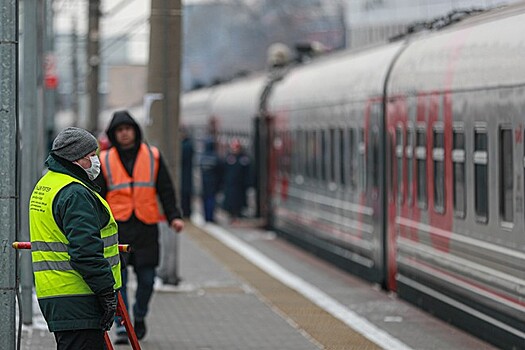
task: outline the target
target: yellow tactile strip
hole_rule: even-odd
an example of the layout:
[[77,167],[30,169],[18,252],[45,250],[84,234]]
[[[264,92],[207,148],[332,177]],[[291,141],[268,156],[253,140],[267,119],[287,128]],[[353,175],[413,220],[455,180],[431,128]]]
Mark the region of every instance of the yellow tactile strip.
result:
[[228,247],[196,226],[188,224],[185,231],[190,237],[196,241],[229,269],[251,285],[265,301],[294,323],[297,328],[306,333],[318,343],[324,349],[360,349],[382,349],[377,345],[369,340],[294,290],[288,287],[269,275]]

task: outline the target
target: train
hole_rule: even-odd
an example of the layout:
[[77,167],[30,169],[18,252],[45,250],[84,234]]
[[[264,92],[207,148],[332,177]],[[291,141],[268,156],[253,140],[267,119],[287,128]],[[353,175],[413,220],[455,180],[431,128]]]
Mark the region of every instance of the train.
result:
[[525,349],[525,127],[525,3],[519,3],[487,11],[463,11],[426,25],[423,29],[365,49],[342,51],[315,58],[303,63],[277,67],[269,72],[259,72],[218,85],[184,93],[181,97],[181,122],[190,129],[196,140],[201,140],[213,133],[222,154],[233,137],[239,139],[253,159],[255,171],[255,213],[280,236],[354,274],[374,283],[431,313],[501,348]]

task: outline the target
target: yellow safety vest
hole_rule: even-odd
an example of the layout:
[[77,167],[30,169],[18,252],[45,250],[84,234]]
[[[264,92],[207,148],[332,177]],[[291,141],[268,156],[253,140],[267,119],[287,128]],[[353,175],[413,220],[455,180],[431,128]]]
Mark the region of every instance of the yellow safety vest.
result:
[[[72,182],[76,182],[88,187],[80,181],[68,175],[51,171],[48,171],[40,180],[33,191],[30,201],[30,229],[32,258],[36,293],[38,298],[78,295],[90,295],[94,293],[79,273],[72,268],[68,251],[69,241],[54,220],[53,211],[53,202],[56,195],[60,190]],[[114,290],[121,288],[121,272],[118,245],[118,228],[107,202],[97,193],[93,192],[105,207],[110,215],[109,223],[101,230],[101,237],[104,242],[104,256],[110,264],[115,282]]]

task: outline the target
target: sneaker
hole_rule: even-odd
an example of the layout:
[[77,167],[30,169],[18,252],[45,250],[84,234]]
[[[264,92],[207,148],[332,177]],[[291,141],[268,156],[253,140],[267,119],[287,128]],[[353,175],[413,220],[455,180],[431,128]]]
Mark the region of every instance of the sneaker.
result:
[[143,339],[146,334],[146,330],[145,321],[143,320],[135,320],[134,327],[135,332],[138,340],[139,340]]

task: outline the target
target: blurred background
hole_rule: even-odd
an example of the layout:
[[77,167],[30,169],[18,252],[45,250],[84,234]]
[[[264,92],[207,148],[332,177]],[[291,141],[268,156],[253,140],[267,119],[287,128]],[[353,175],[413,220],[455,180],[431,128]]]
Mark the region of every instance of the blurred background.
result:
[[[511,0],[183,0],[181,83],[182,92],[227,81],[237,76],[264,69],[267,64],[267,50],[271,44],[279,42],[287,45],[294,52],[295,45],[315,42],[319,49],[328,52],[350,48],[355,49],[383,42],[389,38],[405,31],[409,25],[444,15],[455,9],[487,8],[515,2]],[[101,0],[100,5],[100,77],[98,89],[101,111],[141,105],[146,91],[151,4],[149,0]],[[86,63],[86,39],[88,31],[88,0],[54,0],[52,7],[54,22],[54,50],[48,54],[49,59],[55,61],[58,81],[56,88],[56,103],[58,128],[78,120],[81,127],[87,118]]]

